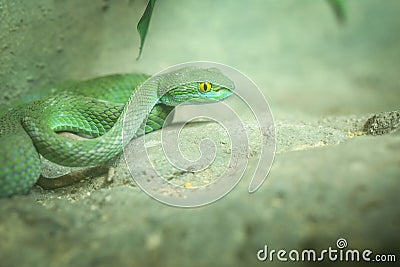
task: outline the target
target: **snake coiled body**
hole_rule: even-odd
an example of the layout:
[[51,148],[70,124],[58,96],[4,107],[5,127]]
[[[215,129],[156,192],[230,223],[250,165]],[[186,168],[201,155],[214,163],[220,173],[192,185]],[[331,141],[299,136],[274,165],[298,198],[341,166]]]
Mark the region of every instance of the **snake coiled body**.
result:
[[[231,95],[234,84],[217,69],[204,69],[193,67],[188,67],[153,77],[146,82],[149,76],[142,74],[111,75],[81,82],[68,82],[41,90],[42,97],[29,103],[20,105],[11,109],[0,117],[0,196],[9,196],[14,194],[27,192],[37,180],[41,172],[41,162],[39,154],[51,161],[66,166],[84,166],[93,165],[104,162],[116,156],[127,142],[136,136],[156,130],[161,128],[167,116],[176,105],[187,102],[191,104],[198,104],[222,100]],[[89,137],[84,140],[75,140],[56,134],[62,131],[66,131]],[[203,90],[206,82],[208,90]],[[211,82],[214,86],[211,91]]]

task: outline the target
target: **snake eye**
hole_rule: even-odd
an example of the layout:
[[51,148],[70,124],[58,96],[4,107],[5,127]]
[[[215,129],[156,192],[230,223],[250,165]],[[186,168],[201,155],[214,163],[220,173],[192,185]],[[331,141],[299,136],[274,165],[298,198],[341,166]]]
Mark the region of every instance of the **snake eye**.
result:
[[211,83],[207,82],[201,82],[199,87],[201,92],[206,93],[204,92],[208,92],[210,91],[212,86]]

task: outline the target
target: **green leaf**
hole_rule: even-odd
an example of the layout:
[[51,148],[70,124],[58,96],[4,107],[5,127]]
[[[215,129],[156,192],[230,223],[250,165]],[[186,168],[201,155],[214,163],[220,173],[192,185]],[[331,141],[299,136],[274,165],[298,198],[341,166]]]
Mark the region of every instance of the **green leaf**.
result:
[[149,0],[146,9],[137,25],[137,29],[139,33],[140,37],[140,45],[139,52],[138,56],[136,60],[139,60],[140,57],[142,52],[143,47],[146,37],[148,30],[151,17],[156,0]]
[[327,0],[334,12],[338,21],[338,22],[343,23],[346,21],[346,7],[345,9],[346,4],[346,0]]

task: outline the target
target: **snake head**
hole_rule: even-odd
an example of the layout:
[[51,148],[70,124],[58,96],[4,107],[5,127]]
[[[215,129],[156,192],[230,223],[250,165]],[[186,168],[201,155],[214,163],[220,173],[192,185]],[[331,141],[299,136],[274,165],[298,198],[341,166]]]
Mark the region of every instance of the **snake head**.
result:
[[176,106],[182,104],[196,104],[213,103],[224,100],[233,94],[234,88],[234,83],[217,68],[208,68],[186,67],[166,74],[160,81],[159,86],[166,91],[160,98],[160,102],[170,106]]

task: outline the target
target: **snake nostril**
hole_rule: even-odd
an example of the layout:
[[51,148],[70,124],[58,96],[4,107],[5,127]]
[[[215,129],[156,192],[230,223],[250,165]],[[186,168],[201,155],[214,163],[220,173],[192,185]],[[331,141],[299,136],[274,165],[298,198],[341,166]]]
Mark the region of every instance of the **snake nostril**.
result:
[[216,90],[215,88],[215,92],[219,92],[221,90],[226,90],[230,92],[232,90],[228,88],[217,88]]

